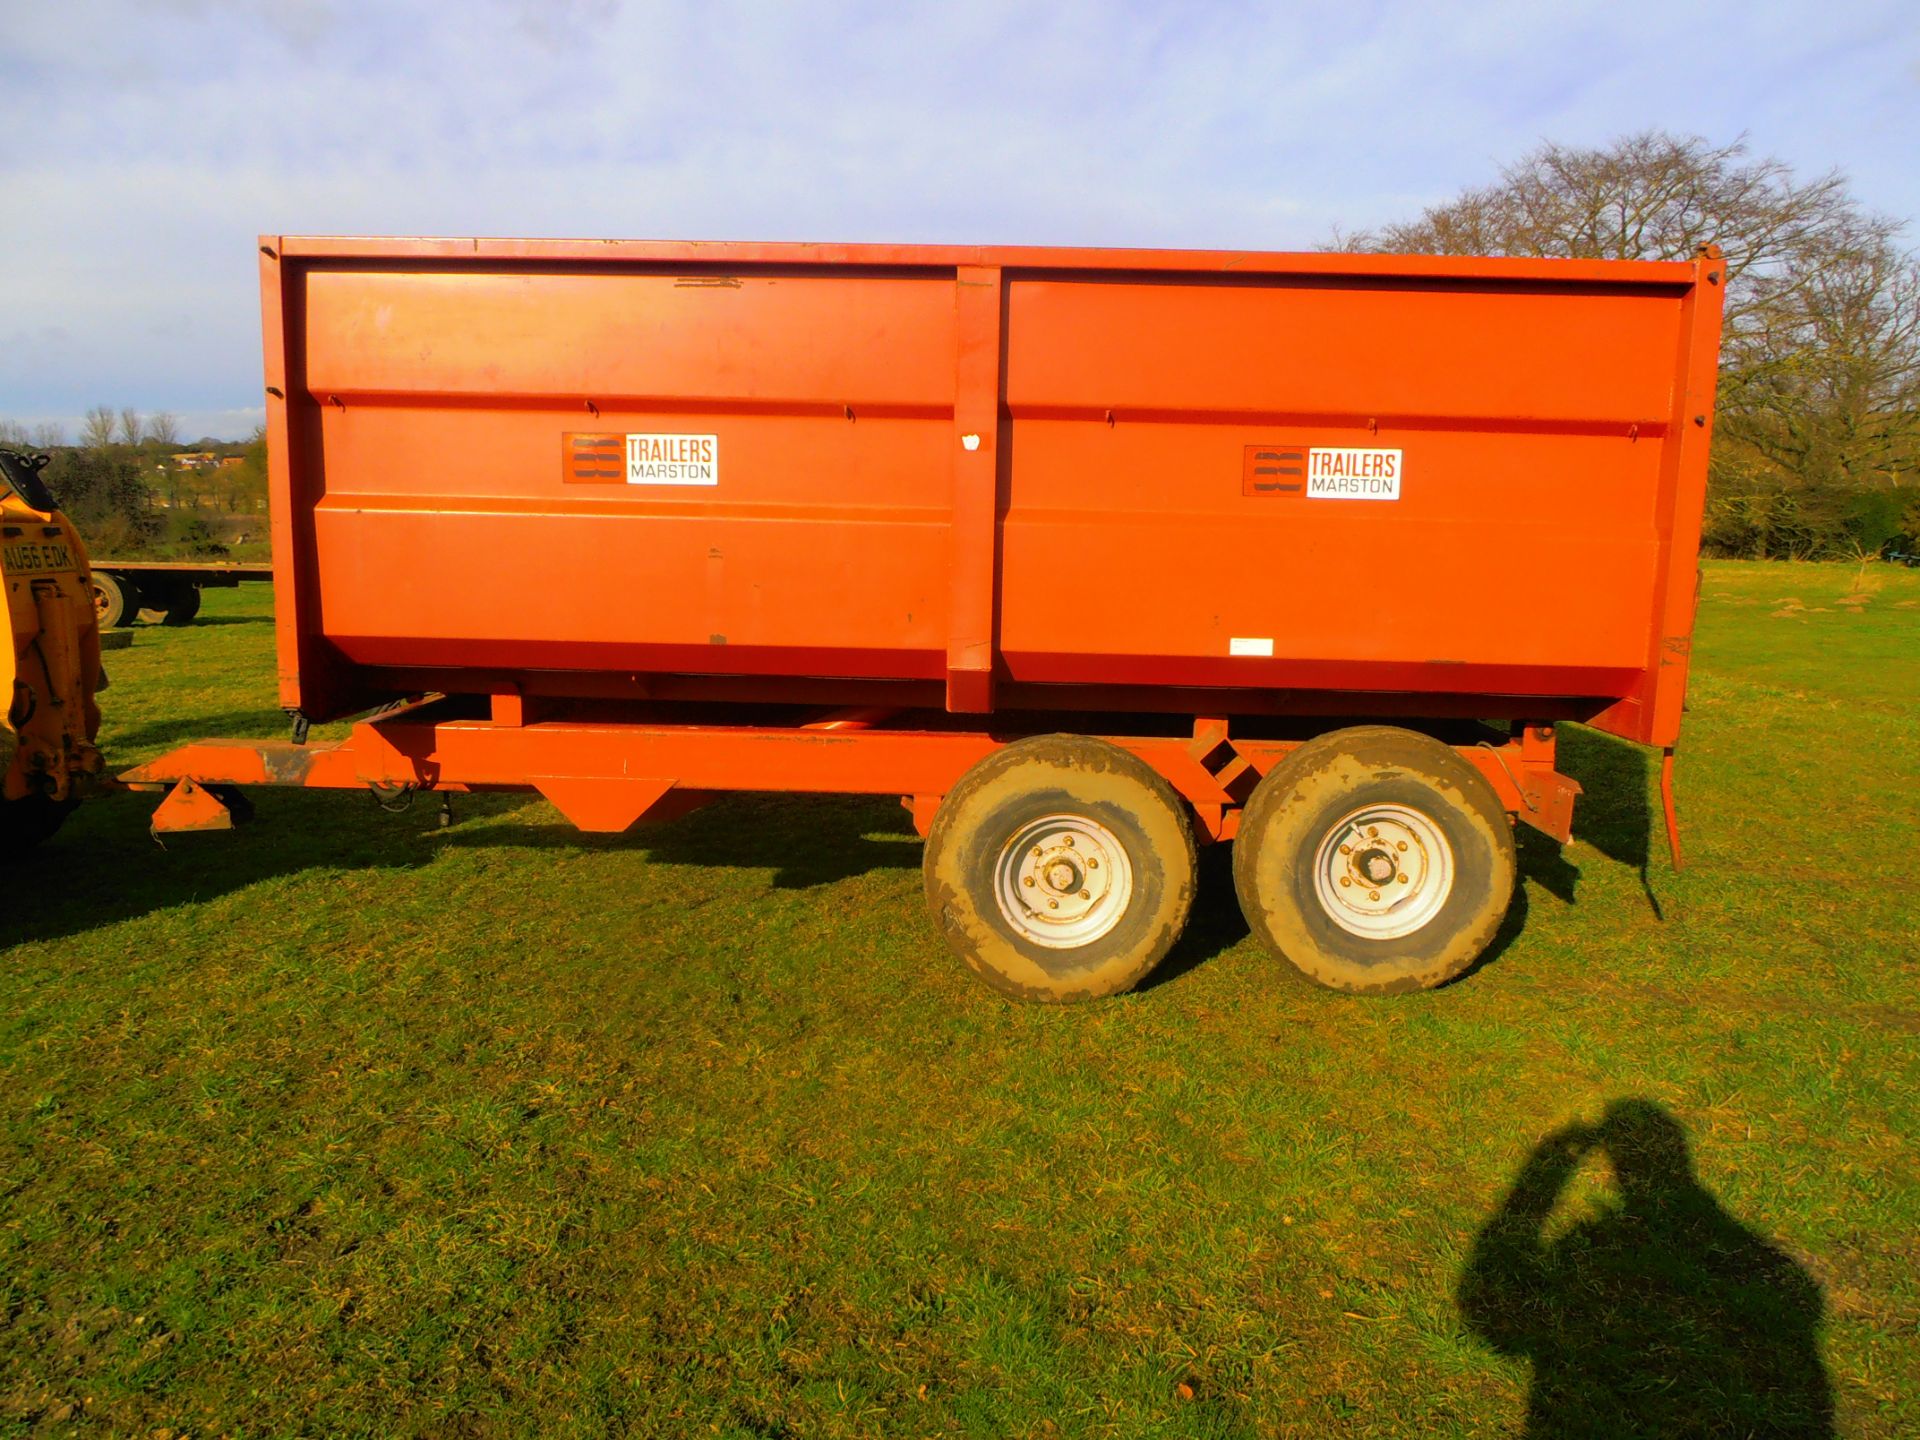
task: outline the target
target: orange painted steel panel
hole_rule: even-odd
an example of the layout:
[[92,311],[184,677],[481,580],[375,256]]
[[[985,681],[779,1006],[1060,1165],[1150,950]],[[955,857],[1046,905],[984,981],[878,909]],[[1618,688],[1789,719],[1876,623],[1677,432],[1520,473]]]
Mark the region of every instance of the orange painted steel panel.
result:
[[[1268,713],[1288,693],[1352,694],[1354,713],[1586,717],[1639,741],[1672,744],[1683,692],[1720,312],[1717,255],[1670,264],[995,248],[265,237],[262,261],[283,702],[318,719],[352,712],[432,678],[442,691],[602,694],[687,677],[726,677],[742,700],[782,701],[803,681],[941,684],[949,710],[983,712],[1010,686],[1030,705],[1198,688],[1214,714]],[[1283,501],[1254,487],[1251,454],[1275,445],[1302,456],[1304,490]]]
[[316,270],[304,278],[308,384],[321,397],[461,397],[492,406],[518,401],[594,401],[646,400],[649,408],[826,408],[838,419],[844,404],[927,413],[947,409],[952,391],[954,309],[951,281],[838,274],[723,276],[593,272],[513,273],[450,267],[439,270]]

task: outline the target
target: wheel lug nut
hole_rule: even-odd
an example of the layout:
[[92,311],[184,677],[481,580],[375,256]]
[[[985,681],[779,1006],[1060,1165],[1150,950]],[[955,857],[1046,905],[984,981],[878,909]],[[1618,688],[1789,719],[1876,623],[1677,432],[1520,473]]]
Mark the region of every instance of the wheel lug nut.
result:
[[1066,835],[1064,844],[1069,848],[1073,848],[1075,845],[1075,838],[1071,835]]
[[1397,842],[1397,850],[1404,852],[1408,849],[1408,845],[1406,841]]
[[1082,889],[1079,893],[1079,897],[1083,900],[1090,900],[1090,890]]
[[1403,873],[1398,876],[1399,883],[1404,885],[1410,883],[1409,875]]
[[1036,858],[1041,857],[1044,852],[1041,846],[1035,846],[1032,851],[1032,855]]
[[1380,898],[1380,894],[1378,890],[1371,890],[1369,893],[1369,899],[1377,902]]
[[1056,900],[1049,900],[1048,905],[1050,909],[1058,909],[1059,902]]
[[1350,877],[1342,876],[1339,882],[1341,886],[1346,887],[1351,886],[1352,882]]
[[1089,857],[1087,864],[1089,870],[1095,869],[1099,868],[1099,862],[1097,858]]
[[1351,853],[1351,846],[1347,844],[1342,844],[1339,848],[1339,853],[1345,855]]
[[1377,826],[1370,826],[1367,832],[1369,838],[1377,838],[1379,832]]
[[1035,884],[1035,880],[1031,875],[1023,878],[1023,884],[1027,887],[1032,888]]

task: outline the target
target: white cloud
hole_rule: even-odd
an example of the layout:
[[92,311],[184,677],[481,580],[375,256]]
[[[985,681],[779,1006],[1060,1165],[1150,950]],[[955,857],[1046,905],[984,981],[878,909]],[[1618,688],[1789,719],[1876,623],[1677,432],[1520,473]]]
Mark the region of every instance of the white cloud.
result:
[[1886,136],[1917,129],[1910,29],[1898,4],[1806,7],[1576,3],[1473,6],[1015,3],[618,4],[613,0],[482,0],[465,6],[175,0],[157,6],[74,0],[0,14],[0,178],[14,211],[0,231],[0,413],[74,415],[100,400],[199,414],[247,407],[259,397],[255,235],[260,232],[540,234],[1297,246],[1407,211],[1477,179],[1546,136],[1583,142],[1654,124],[1754,140],[1810,169],[1847,165],[1871,204],[1907,214],[1920,207],[1920,184]]

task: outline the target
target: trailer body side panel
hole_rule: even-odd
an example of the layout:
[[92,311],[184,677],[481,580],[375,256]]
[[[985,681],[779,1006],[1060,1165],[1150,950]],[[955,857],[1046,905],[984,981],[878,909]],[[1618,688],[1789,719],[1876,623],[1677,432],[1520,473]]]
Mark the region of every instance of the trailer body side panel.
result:
[[988,711],[1005,685],[1024,696],[1200,690],[1221,714],[1268,709],[1287,694],[1352,695],[1354,713],[1579,714],[1639,741],[1672,745],[1682,694],[1719,322],[1718,258],[1663,264],[1065,250],[268,239],[261,242],[283,703],[317,719],[347,713],[430,678],[445,693],[530,689],[595,696],[672,677],[728,677],[746,698],[789,699],[790,685],[840,681],[942,688],[949,710]]

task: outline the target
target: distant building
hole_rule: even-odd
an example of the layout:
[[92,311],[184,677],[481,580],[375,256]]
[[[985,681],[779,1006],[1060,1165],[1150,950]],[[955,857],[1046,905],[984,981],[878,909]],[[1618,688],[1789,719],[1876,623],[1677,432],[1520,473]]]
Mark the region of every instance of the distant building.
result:
[[198,470],[215,468],[222,458],[210,451],[197,451],[195,452],[178,452],[171,457],[171,463],[177,470]]

